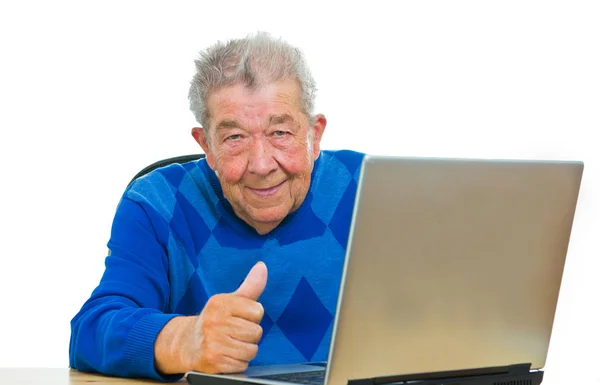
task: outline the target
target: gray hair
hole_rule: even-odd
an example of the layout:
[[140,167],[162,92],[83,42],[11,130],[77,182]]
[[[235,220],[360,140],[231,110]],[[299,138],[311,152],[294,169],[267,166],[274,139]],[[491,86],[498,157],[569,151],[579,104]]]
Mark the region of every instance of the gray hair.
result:
[[196,72],[191,82],[189,93],[190,108],[196,119],[203,127],[206,132],[209,128],[210,114],[207,107],[207,100],[211,92],[215,91],[223,87],[239,84],[244,84],[251,89],[256,89],[265,84],[282,80],[294,79],[298,82],[301,94],[300,107],[311,122],[313,113],[316,90],[316,85],[301,51],[280,39],[275,39],[265,32],[260,32],[241,39],[233,39],[225,43],[219,42],[200,53],[199,58],[195,60]]

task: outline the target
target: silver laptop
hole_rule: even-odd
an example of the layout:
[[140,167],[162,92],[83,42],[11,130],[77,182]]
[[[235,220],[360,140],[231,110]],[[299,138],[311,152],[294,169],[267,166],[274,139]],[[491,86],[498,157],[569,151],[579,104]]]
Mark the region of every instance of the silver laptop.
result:
[[539,384],[542,379],[583,169],[583,162],[454,159],[366,156],[362,165],[328,360],[327,364],[308,364],[250,367],[245,373],[234,375],[210,375],[194,372],[186,373],[191,385],[257,383],[268,384],[313,383],[336,385],[402,382],[420,384],[437,384],[452,380],[452,384],[479,384],[522,379],[528,384]]

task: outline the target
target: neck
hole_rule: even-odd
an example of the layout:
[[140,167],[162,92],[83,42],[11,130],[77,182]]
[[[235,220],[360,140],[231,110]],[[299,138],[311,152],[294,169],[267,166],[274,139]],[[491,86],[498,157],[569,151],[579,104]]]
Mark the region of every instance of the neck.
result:
[[282,220],[277,221],[273,222],[259,222],[253,221],[249,218],[241,213],[233,207],[236,215],[251,227],[255,229],[258,234],[264,235],[270,232],[276,228],[282,221]]

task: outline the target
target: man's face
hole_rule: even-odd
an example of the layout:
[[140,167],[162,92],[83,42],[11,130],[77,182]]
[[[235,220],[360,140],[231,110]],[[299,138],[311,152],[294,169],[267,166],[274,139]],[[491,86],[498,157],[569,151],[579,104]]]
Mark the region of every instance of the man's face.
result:
[[317,116],[315,123],[311,126],[308,119],[300,108],[300,88],[294,80],[275,82],[252,91],[241,84],[220,89],[209,96],[207,106],[211,119],[207,136],[202,128],[194,128],[191,133],[204,150],[208,164],[217,174],[225,196],[231,204],[236,214],[261,234],[271,231],[291,212],[295,211],[303,202],[310,186],[310,179],[314,161],[319,154],[321,137],[327,122],[322,115]]

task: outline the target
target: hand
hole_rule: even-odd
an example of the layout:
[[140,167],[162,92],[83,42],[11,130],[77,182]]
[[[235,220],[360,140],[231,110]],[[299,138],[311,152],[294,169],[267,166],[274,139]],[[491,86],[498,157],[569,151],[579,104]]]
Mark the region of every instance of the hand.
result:
[[[210,298],[200,314],[192,317],[177,317],[170,321],[159,334],[155,346],[155,359],[157,367],[162,373],[183,373],[191,370],[209,373],[234,373],[246,370],[250,361],[257,355],[259,341],[262,336],[262,329],[259,324],[264,314],[264,308],[257,301],[264,290],[267,280],[267,269],[264,263],[259,262],[252,268],[244,281],[236,291],[232,293],[215,295]],[[161,348],[162,344],[169,344],[166,355]]]

